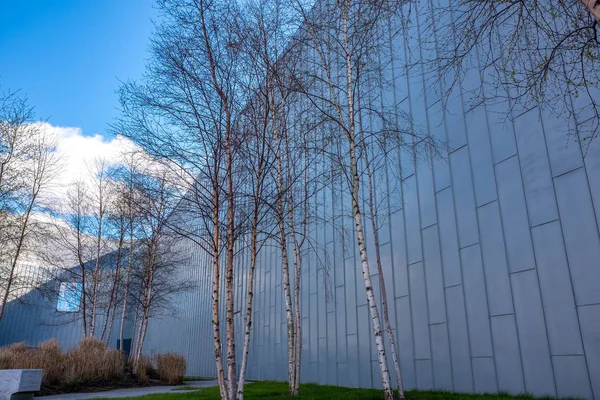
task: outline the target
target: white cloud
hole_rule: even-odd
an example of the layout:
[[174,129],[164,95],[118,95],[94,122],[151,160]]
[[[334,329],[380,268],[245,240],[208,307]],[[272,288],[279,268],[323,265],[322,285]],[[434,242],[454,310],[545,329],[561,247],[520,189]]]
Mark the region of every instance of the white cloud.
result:
[[176,185],[179,189],[187,187],[190,183],[185,183],[185,175],[175,164],[164,161],[158,162],[148,155],[145,151],[130,140],[120,135],[110,138],[106,138],[100,135],[85,136],[80,128],[54,126],[46,122],[38,124],[45,134],[55,139],[57,144],[56,152],[60,160],[58,170],[48,186],[48,191],[44,198],[44,204],[57,211],[62,209],[66,202],[69,191],[76,182],[85,182],[91,190],[94,177],[99,172],[96,161],[102,160],[108,165],[116,165],[123,160],[124,155],[135,152],[138,158],[144,165],[148,172],[152,174],[161,171],[168,171],[170,182],[180,182]]
[[[91,136],[84,135],[81,129],[76,127],[68,127],[54,126],[48,123],[39,123],[41,129],[49,136],[55,139],[57,144],[56,151],[59,158],[59,167],[49,186],[53,203],[60,203],[65,201],[69,188],[77,181],[90,182],[93,176],[97,173],[96,160],[104,160],[109,164],[117,164],[122,155],[132,151],[139,150],[139,147],[129,140],[121,136],[117,136],[113,138],[106,138],[98,134]],[[49,204],[55,208],[60,208],[60,204]]]
[[45,123],[44,129],[51,135],[57,138],[57,152],[61,158],[62,169],[60,173],[56,178],[54,183],[63,186],[68,185],[79,180],[85,180],[90,174],[90,172],[95,173],[94,166],[95,160],[104,159],[110,164],[116,163],[124,153],[139,149],[134,143],[124,137],[118,136],[114,138],[107,139],[100,135],[88,136],[84,136],[80,128],[68,127],[56,127],[49,124]]

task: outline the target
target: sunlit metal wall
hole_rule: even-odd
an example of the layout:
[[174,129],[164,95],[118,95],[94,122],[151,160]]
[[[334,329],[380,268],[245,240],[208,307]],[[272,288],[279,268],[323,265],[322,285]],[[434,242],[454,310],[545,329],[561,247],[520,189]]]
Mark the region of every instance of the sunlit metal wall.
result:
[[[391,88],[382,88],[380,95],[386,105],[396,101],[398,112],[409,114],[415,126],[449,144],[441,158],[413,163],[410,155],[403,157],[400,165],[389,162],[376,175],[378,193],[385,198],[380,243],[392,322],[394,327],[404,381],[408,388],[450,390],[460,392],[509,392],[600,398],[600,240],[597,215],[600,211],[600,141],[594,141],[585,156],[578,142],[567,143],[563,122],[535,109],[511,121],[501,118],[496,105],[487,104],[470,111],[467,99],[469,89],[477,86],[481,79],[476,69],[465,77],[462,88],[453,91],[444,110],[426,83],[421,68],[406,69],[407,49],[420,47],[402,36],[395,39],[383,74],[393,79]],[[356,245],[345,184],[340,179],[324,189],[312,203],[326,222],[308,230],[315,248],[306,251],[302,282],[302,381],[348,386],[380,387],[380,377]],[[177,351],[188,357],[190,375],[215,376],[211,320],[211,272],[209,256],[198,248],[186,274],[198,283],[198,290],[179,298],[180,317],[153,320],[149,329],[146,352]],[[263,247],[257,267],[254,320],[248,374],[250,379],[287,379],[286,325],[279,251],[275,244]],[[237,260],[236,333],[241,350],[246,279],[241,273],[250,260]],[[371,238],[367,236],[372,269],[376,273]],[[316,172],[328,173],[326,161],[314,166]],[[378,289],[379,275],[373,272],[374,285]]]

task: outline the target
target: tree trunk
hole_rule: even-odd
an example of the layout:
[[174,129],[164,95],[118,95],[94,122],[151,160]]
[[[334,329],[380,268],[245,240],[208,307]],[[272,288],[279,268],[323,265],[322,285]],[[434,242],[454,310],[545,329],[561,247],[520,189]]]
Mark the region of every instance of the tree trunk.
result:
[[[129,246],[127,256],[128,257],[127,264],[127,275],[124,290],[119,337],[119,349],[123,354],[124,330],[124,325],[126,316],[130,286],[131,272],[133,264],[133,241],[134,234],[133,227],[134,223],[133,198],[133,181],[132,170],[129,171],[129,181],[127,202],[129,241]],[[133,168],[133,158],[132,160],[131,168]],[[131,340],[133,340],[133,331]]]
[[[294,256],[294,301],[293,310],[294,322],[293,327],[294,331],[293,340],[293,349],[294,353],[293,360],[293,382],[290,383],[291,387],[290,393],[294,395],[299,395],[301,355],[301,322],[300,299],[300,287],[302,260],[301,249],[302,244],[298,242],[294,211],[295,204],[294,191],[292,185],[293,180],[291,170],[291,154],[289,144],[289,139],[287,133],[287,126],[284,119],[284,124],[282,132],[285,147],[286,161],[286,172],[288,184],[287,190],[288,196],[290,227]],[[305,195],[304,202],[305,211],[304,214],[304,227],[306,227],[307,219],[306,210],[308,199]],[[281,103],[285,113],[285,96]],[[306,194],[308,190],[306,187],[307,184],[306,179],[304,183]],[[303,240],[306,235],[304,231]],[[308,168],[305,164],[304,168]]]
[[143,310],[139,325],[138,336],[136,340],[136,344],[134,356],[134,365],[137,367],[142,354],[143,348],[143,342],[144,342],[147,329],[148,321],[148,310]]
[[[240,372],[237,391],[237,400],[243,400],[244,395],[245,375],[247,366],[251,329],[252,325],[254,276],[258,253],[258,228],[262,188],[264,153],[264,146],[263,151],[259,156],[256,174],[256,185],[254,188],[254,202],[251,235],[251,262],[248,274],[247,306],[242,361],[240,367]],[[268,121],[268,114],[265,120],[265,128]]]
[[245,375],[248,357],[252,320],[253,298],[253,293],[254,275],[257,257],[257,236],[258,214],[256,208],[253,218],[251,237],[251,262],[248,274],[247,306],[246,315],[246,319],[242,359],[240,367],[240,372],[237,393],[237,400],[243,400],[244,394]]
[[287,246],[287,234],[285,226],[285,213],[283,203],[284,190],[282,157],[281,153],[282,139],[276,125],[275,116],[273,119],[273,127],[277,144],[276,156],[277,168],[277,205],[276,203],[277,217],[280,234],[280,243],[282,255],[283,283],[286,313],[288,340],[288,372],[289,394],[294,395],[298,394],[296,387],[296,365],[295,358],[296,354],[295,343],[295,337],[296,331],[294,325],[294,318],[293,314],[291,293],[288,255]]
[[[136,305],[134,319],[132,327],[132,342],[131,347],[133,350],[133,357],[135,357],[135,353],[137,345],[137,339],[136,335],[138,331],[137,332],[138,323],[140,316],[140,306],[139,301]],[[131,352],[130,354],[130,358],[132,358]]]
[[379,276],[384,322],[386,329],[395,370],[398,387],[398,393],[400,400],[404,399],[404,392],[399,361],[398,354],[395,342],[394,333],[390,322],[387,301],[386,287],[381,259],[379,244],[379,239],[377,221],[377,213],[375,209],[372,176],[369,164],[369,160],[367,160],[367,171],[369,187],[369,205],[371,217],[374,242],[373,244],[375,249],[377,266]]
[[[400,367],[393,329],[389,317],[385,280],[381,258],[379,243],[378,213],[375,204],[375,196],[373,182],[373,172],[371,168],[371,162],[375,160],[370,159],[368,145],[364,136],[362,114],[363,113],[359,112],[359,117],[360,139],[363,145],[366,168],[368,188],[368,203],[374,242],[374,246],[380,285],[382,304],[382,312],[388,338],[398,386],[398,393],[400,400],[405,399]],[[361,96],[359,94],[359,106],[360,108],[360,100]]]
[[585,6],[596,21],[596,23],[600,24],[600,2],[597,0],[580,0],[583,5]]
[[113,310],[111,315],[107,333],[105,341],[106,345],[109,346],[109,342],[111,337],[115,319],[116,315],[116,302],[114,306],[113,305]]
[[294,262],[295,278],[294,296],[295,308],[295,354],[294,359],[295,363],[294,368],[294,395],[299,395],[301,357],[301,324],[300,301],[300,287],[301,271],[302,259],[299,247],[295,244],[295,258]]
[[230,116],[227,114],[226,131],[226,144],[227,170],[228,220],[227,254],[226,267],[226,311],[227,357],[228,381],[228,392],[231,398],[235,397],[237,393],[237,380],[236,376],[237,370],[236,364],[235,341],[234,306],[234,268],[235,240],[234,236],[235,232],[235,219],[233,179],[233,165],[230,134],[231,136]]
[[132,264],[132,258],[133,246],[132,244],[133,240],[131,235],[130,237],[130,245],[128,253],[128,267],[126,280],[124,289],[120,328],[119,337],[119,350],[123,353],[124,329],[124,324],[125,322],[128,303],[129,292],[130,280]]
[[348,99],[348,128],[346,132],[349,144],[349,151],[351,175],[351,193],[355,226],[365,288],[374,333],[385,400],[393,400],[394,396],[390,381],[390,377],[380,320],[371,279],[371,274],[367,254],[360,205],[360,179],[358,173],[358,164],[356,155],[355,118],[354,91],[354,76],[350,45],[348,35],[348,14],[351,5],[349,0],[342,13],[343,17],[343,41],[346,59],[346,87]]
[[[122,255],[123,241],[123,236],[121,235],[119,242],[116,260],[115,275],[107,308],[107,315],[105,320],[103,326],[100,338],[102,340],[105,338],[106,330],[108,326],[109,322],[108,322],[111,317],[111,309],[113,310],[112,315],[112,319],[110,323],[110,328],[109,332],[108,337],[110,337],[110,330],[112,330],[112,321],[114,321],[114,316],[116,301],[118,294],[118,286],[120,279],[120,267]],[[108,344],[108,338],[104,341]]]
[[367,254],[363,230],[362,219],[359,204],[359,178],[357,168],[357,162],[354,141],[350,140],[350,150],[352,181],[352,191],[353,213],[357,238],[357,242],[360,254],[362,270],[366,293],[369,308],[371,316],[377,351],[385,400],[393,400],[394,396],[391,386],[386,354],[377,306],[372,285],[370,269]]
[[148,251],[148,259],[146,262],[146,266],[144,286],[144,292],[142,306],[142,314],[140,322],[140,327],[136,344],[136,351],[134,359],[136,366],[139,361],[142,351],[151,310],[152,302],[154,275],[154,268],[158,243],[155,242],[155,238],[153,238],[150,243]]
[[[213,224],[214,228],[213,249],[213,313],[212,321],[213,327],[213,337],[215,349],[215,358],[217,370],[217,376],[221,395],[221,399],[229,400],[224,374],[222,358],[222,349],[220,335],[219,306],[220,282],[219,249],[220,244],[219,239],[219,209],[217,206],[214,211]],[[217,188],[213,188],[213,201],[216,206],[219,200]]]
[[90,324],[90,336],[95,336],[95,329],[98,300],[98,288],[100,276],[100,266],[101,246],[103,230],[103,209],[102,188],[100,188],[99,197],[99,215],[96,245],[96,258],[93,276],[92,291],[92,302]]

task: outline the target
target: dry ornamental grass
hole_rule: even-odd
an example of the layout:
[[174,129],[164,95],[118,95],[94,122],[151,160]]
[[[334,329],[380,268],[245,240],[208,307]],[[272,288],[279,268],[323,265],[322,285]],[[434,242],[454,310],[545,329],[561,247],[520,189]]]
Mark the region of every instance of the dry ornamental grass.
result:
[[157,371],[161,380],[171,384],[179,384],[183,382],[187,366],[186,359],[182,355],[174,353],[157,354]]
[[[91,387],[98,388],[137,384],[146,385],[150,383],[150,378],[158,375],[151,358],[147,356],[142,356],[134,371],[130,370],[122,353],[118,350],[107,347],[105,343],[96,338],[84,338],[78,345],[65,353],[61,349],[57,340],[53,339],[40,344],[38,348],[31,347],[23,342],[0,348],[0,369],[43,369],[42,391],[58,392],[76,390],[80,388]],[[182,383],[186,369],[186,361],[183,356],[172,353],[167,353],[155,357],[160,380],[169,384]]]

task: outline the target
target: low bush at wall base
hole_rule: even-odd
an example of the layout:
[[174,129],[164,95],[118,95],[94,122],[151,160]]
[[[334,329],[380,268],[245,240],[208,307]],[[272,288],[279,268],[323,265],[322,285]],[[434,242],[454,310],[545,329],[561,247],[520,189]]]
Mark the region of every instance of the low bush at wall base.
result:
[[[182,382],[185,371],[185,357],[175,354],[159,355],[153,359],[148,357],[143,357],[142,362],[138,363],[138,369],[134,371],[132,365],[119,350],[108,348],[105,343],[95,338],[83,338],[78,346],[64,353],[54,338],[41,344],[36,348],[29,346],[25,343],[18,343],[0,348],[0,369],[43,369],[42,387],[40,393],[44,395],[74,392],[91,392],[139,386],[176,384]],[[163,356],[162,371],[162,377],[157,373],[155,364]],[[165,364],[164,360],[170,361]]]

